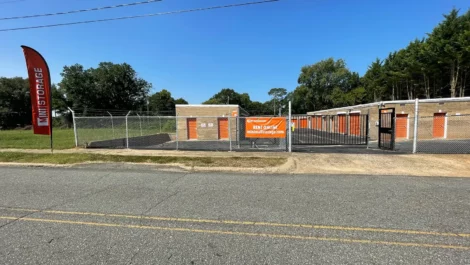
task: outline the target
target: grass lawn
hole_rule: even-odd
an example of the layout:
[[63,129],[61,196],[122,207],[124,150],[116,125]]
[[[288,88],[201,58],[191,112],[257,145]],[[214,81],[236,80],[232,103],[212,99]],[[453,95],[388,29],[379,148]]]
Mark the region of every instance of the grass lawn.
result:
[[76,153],[72,154],[42,154],[13,152],[0,152],[0,162],[33,163],[60,164],[71,164],[89,162],[122,162],[163,164],[176,163],[182,164],[186,166],[222,167],[242,167],[261,168],[278,166],[283,164],[286,162],[286,158],[277,158],[245,157],[185,157],[163,156],[127,156],[113,155],[91,154]]
[[[36,149],[50,149],[50,138],[46,135],[35,135],[32,130],[0,130],[0,148]],[[79,147],[83,147],[87,143],[94,141],[107,140],[121,138],[125,138],[126,136],[125,128],[117,128],[113,131],[111,128],[95,129],[78,129]],[[75,147],[75,142],[73,129],[57,129],[53,131],[53,137],[54,149],[67,149]],[[151,129],[145,129],[139,130],[134,128],[129,130],[129,137],[136,137],[141,135],[150,135],[159,133],[159,130]],[[170,131],[170,133],[174,133],[174,131]]]
[[[0,148],[8,148],[31,149],[50,149],[50,136],[44,135],[35,135],[32,130],[0,130]],[[57,129],[53,131],[53,137],[54,149],[63,149],[74,148],[75,146],[74,134],[72,129]]]

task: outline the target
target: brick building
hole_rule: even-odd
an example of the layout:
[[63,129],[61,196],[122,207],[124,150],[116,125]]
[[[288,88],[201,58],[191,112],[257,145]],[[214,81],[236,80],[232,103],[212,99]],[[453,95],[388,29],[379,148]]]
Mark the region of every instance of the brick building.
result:
[[[312,128],[331,128],[332,131],[343,131],[347,134],[354,134],[356,117],[361,114],[369,114],[369,134],[371,140],[376,140],[378,137],[379,108],[395,108],[396,118],[396,136],[397,140],[401,140],[412,139],[414,134],[415,100],[399,100],[397,101],[387,101],[325,110],[308,112],[308,121],[305,126]],[[470,97],[464,97],[461,98],[424,99],[419,101],[418,139],[455,139],[470,138]],[[334,119],[327,115],[333,115],[337,117]]]
[[178,141],[193,140],[229,140],[229,135],[232,140],[236,140],[237,124],[237,117],[240,113],[240,109],[238,105],[181,105],[177,104],[176,107],[177,125],[176,123]]

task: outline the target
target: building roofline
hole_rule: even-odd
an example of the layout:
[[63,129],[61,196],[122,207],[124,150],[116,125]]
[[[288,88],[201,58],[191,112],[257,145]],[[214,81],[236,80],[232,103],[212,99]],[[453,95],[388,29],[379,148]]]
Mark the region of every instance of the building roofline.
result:
[[[343,111],[358,108],[362,108],[369,107],[378,106],[386,104],[412,104],[416,101],[414,100],[397,100],[393,101],[383,101],[352,106],[336,108],[329,109],[316,111],[307,112],[308,115],[317,114],[319,114],[324,112],[337,111]],[[470,97],[459,97],[457,98],[447,98],[425,99],[419,99],[419,103],[429,103],[452,102],[470,102]]]
[[227,104],[176,104],[175,107],[239,107],[239,105]]

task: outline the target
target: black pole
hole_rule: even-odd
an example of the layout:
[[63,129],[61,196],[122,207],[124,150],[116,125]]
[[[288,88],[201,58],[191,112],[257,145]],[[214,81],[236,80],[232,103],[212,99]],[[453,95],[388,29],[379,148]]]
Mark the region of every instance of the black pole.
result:
[[51,116],[50,123],[50,142],[51,154],[53,154],[53,125],[52,108],[52,89],[50,80],[50,76],[49,78],[49,83],[50,95],[49,101],[50,99],[50,118]]
[[366,134],[366,145],[368,149],[369,139],[369,114],[367,114],[366,119],[365,126],[366,126],[365,130]]

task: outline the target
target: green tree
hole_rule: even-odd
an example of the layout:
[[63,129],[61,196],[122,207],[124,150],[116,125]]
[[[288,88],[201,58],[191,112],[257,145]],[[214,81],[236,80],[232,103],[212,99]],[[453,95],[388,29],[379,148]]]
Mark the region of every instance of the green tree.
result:
[[464,96],[470,79],[470,10],[460,16],[458,10],[454,9],[444,16],[444,20],[436,26],[426,39],[411,41],[407,47],[391,53],[378,68],[378,62],[373,63],[363,79],[369,96],[369,100],[389,99],[413,99],[417,97],[423,98]]
[[64,113],[68,111],[68,106],[72,105],[72,103],[66,98],[64,94],[61,93],[57,86],[58,85],[52,84],[51,88],[52,98],[52,108],[59,113]]
[[249,95],[246,93],[241,94],[232,89],[228,88],[224,88],[219,92],[214,95],[209,99],[206,101],[202,103],[205,104],[235,104],[240,106],[245,109],[249,108],[251,101]]
[[179,99],[175,99],[174,102],[176,104],[182,104],[180,105],[184,104],[188,104],[188,103],[185,99],[181,98],[177,98]]
[[229,88],[225,88],[213,96],[208,100],[205,102],[202,103],[204,104],[239,104],[240,102],[240,94],[235,91]]
[[19,77],[10,78],[0,77],[0,128],[10,128],[18,125],[22,126],[31,124],[31,105],[29,91],[29,84],[28,79],[26,79]]
[[70,66],[65,66],[61,75],[63,79],[59,84],[59,92],[73,105],[70,107],[84,109],[88,108],[103,109],[114,109],[135,110],[144,106],[151,84],[139,77],[133,68],[129,65],[125,63],[121,64],[115,64],[108,62],[101,62],[97,68],[84,69],[82,65],[77,64]]
[[159,92],[157,92],[151,96],[149,98],[149,110],[155,113],[166,114],[170,114],[174,113],[175,107],[175,101],[168,90],[164,89]]
[[310,96],[308,87],[301,85],[300,84],[293,92],[289,93],[286,97],[289,102],[290,99],[292,106],[292,113],[298,114],[302,114],[314,109],[314,106],[311,101],[307,100]]
[[453,9],[449,14],[444,16],[445,19],[437,26],[429,36],[429,44],[432,51],[437,58],[439,63],[448,70],[450,81],[450,96],[454,98],[457,94],[457,89],[459,78],[459,74],[461,74],[463,64],[468,54],[467,54],[465,45],[469,43],[463,42],[466,38],[462,38],[468,29],[468,22],[469,11],[465,15],[459,17],[457,9]]
[[287,94],[287,90],[284,88],[273,88],[269,90],[268,95],[271,96],[272,100],[273,109],[274,113],[272,114],[276,115],[277,112],[276,105],[279,106],[277,107],[281,106]]
[[375,102],[384,99],[385,94],[386,90],[384,84],[384,75],[382,67],[382,62],[378,58],[369,66],[368,70],[364,76],[364,81],[369,100]]
[[361,82],[358,74],[350,71],[342,59],[336,60],[330,58],[314,64],[302,67],[298,82],[302,89],[306,89],[304,101],[305,100],[309,103],[305,106],[313,110],[317,110],[329,108],[336,106],[343,105],[344,100],[342,94],[347,93],[357,87]]
[[239,105],[243,108],[247,108],[249,107],[251,102],[252,102],[248,93],[243,93],[239,95]]
[[266,115],[270,113],[267,113],[266,106],[265,104],[258,101],[252,101],[254,102],[250,102],[249,106],[246,109],[250,115]]

